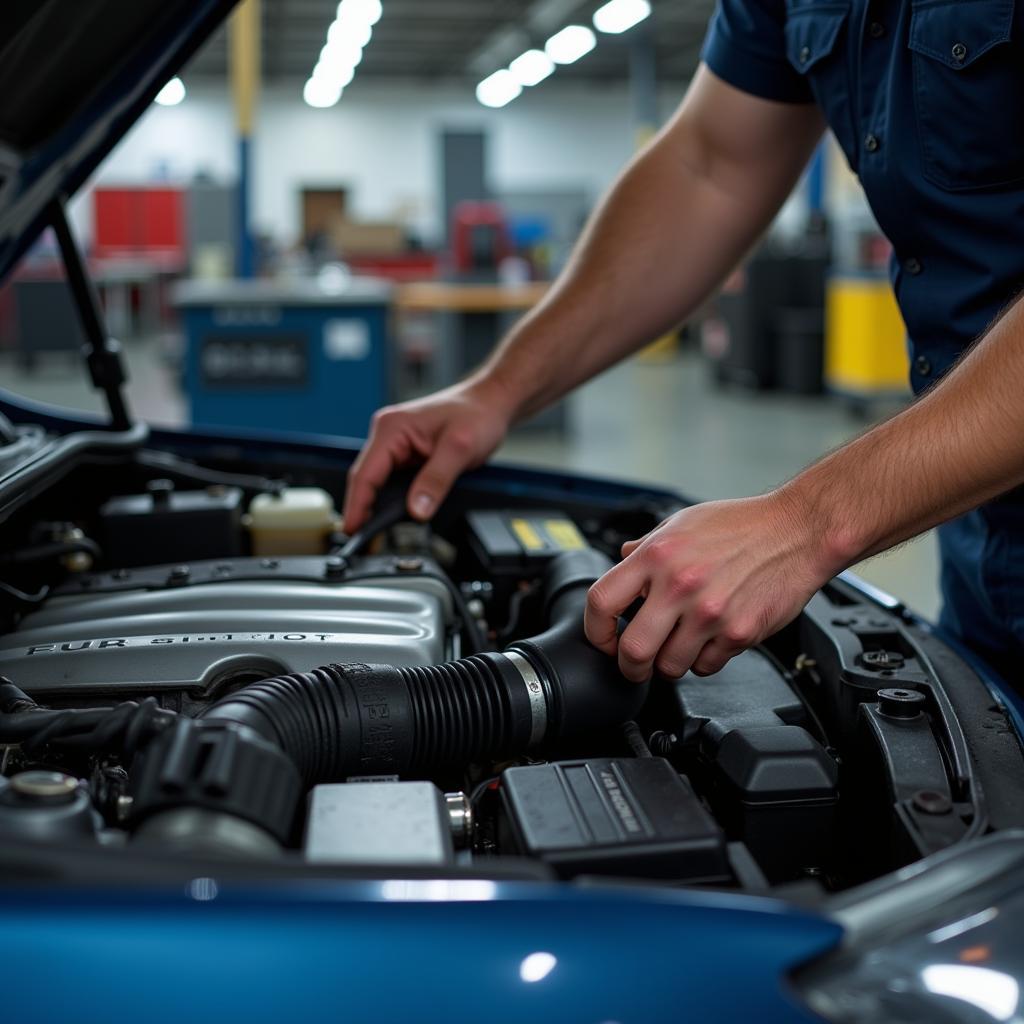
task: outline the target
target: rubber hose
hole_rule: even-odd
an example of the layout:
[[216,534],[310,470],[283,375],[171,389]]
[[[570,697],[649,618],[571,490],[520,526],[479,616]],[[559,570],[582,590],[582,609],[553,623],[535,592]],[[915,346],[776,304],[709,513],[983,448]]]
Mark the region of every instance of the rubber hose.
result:
[[615,661],[590,646],[583,635],[582,611],[587,589],[610,564],[601,554],[585,550],[563,554],[552,562],[546,588],[552,625],[543,635],[514,645],[504,653],[487,653],[436,666],[405,668],[381,665],[329,665],[307,672],[277,677],[251,684],[211,706],[203,720],[246,725],[279,747],[293,761],[307,786],[360,774],[413,774],[482,759],[494,760],[598,729],[618,726],[634,717],[646,699],[647,687],[628,683],[620,676]]

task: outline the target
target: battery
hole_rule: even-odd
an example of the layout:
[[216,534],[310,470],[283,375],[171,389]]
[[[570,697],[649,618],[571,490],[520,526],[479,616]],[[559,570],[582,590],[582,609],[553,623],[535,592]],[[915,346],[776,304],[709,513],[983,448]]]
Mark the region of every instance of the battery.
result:
[[541,860],[567,879],[582,874],[669,878],[694,884],[729,882],[732,877],[724,834],[701,803],[689,783],[663,758],[623,758],[568,761],[508,768],[501,777],[504,840],[522,854]]
[[564,552],[587,548],[586,540],[573,520],[561,512],[553,510],[476,510],[467,515],[470,545],[483,566],[493,575],[521,577],[538,573],[550,559]]

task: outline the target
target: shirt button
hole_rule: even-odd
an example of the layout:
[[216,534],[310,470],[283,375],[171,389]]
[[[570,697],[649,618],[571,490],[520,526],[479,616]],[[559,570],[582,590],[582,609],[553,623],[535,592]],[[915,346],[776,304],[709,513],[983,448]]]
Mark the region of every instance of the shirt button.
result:
[[868,133],[864,139],[864,146],[868,153],[875,153],[880,147],[880,140],[874,134]]
[[877,21],[873,21],[869,27],[869,33],[872,38],[877,39],[882,38],[885,34],[885,28],[883,24]]
[[911,275],[916,276],[920,274],[923,268],[921,262],[916,258],[911,257],[906,260],[904,264],[904,269]]
[[810,47],[805,46],[801,48],[799,55],[799,59],[802,64],[806,64],[810,58],[811,54]]
[[963,43],[959,42],[952,47],[951,52],[954,60],[958,63],[962,63],[965,59],[967,55],[967,48]]
[[930,375],[932,369],[931,364],[927,357],[923,355],[920,355],[916,357],[914,364],[915,369],[920,376],[926,376]]

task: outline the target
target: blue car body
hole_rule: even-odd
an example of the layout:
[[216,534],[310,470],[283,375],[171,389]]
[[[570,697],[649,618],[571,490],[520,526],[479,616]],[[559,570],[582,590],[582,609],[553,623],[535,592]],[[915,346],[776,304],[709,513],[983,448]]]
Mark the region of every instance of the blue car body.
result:
[[[45,878],[0,881],[0,969],[5,1017],[28,1024],[70,1018],[85,1024],[145,1019],[152,1024],[190,1020],[411,1022],[488,1020],[494,1024],[757,1020],[767,1024],[816,1020],[789,989],[791,970],[838,947],[844,930],[829,913],[802,910],[778,898],[634,886],[449,879],[237,881],[212,874],[175,886],[125,880],[124,885],[48,885]],[[131,53],[63,125],[34,148],[15,154],[0,195],[0,276],[6,273],[47,223],[49,200],[75,191],[149,103],[162,84],[227,15],[231,0],[200,0],[179,6],[175,30]],[[249,456],[344,469],[357,451],[356,443],[324,438],[188,431],[153,431],[149,445],[194,459]],[[638,501],[680,503],[674,494],[563,474],[487,466],[470,476],[475,489],[544,504],[595,499],[625,507]],[[0,410],[17,422],[34,421],[61,435],[100,424],[8,395],[0,396]],[[1019,736],[1024,732],[1024,704],[990,675],[988,682],[1012,711]]]

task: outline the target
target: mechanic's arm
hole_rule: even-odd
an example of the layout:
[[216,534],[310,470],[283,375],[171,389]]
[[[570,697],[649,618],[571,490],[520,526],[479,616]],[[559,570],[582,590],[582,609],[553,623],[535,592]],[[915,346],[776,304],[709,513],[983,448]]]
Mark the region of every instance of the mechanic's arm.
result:
[[517,325],[484,366],[465,381],[428,398],[381,410],[375,417],[369,441],[350,472],[345,502],[345,528],[350,532],[365,522],[377,493],[395,467],[418,458],[427,461],[410,488],[409,512],[418,519],[430,518],[460,472],[483,462],[500,443],[510,425],[549,404],[690,315],[734,266],[771,220],[794,185],[822,131],[822,118],[814,106],[767,101],[737,90],[701,67],[675,117],[626,169],[595,212],[568,265],[542,302]]
[[[676,514],[643,539],[623,546],[624,559],[591,589],[586,616],[586,632],[592,643],[617,656],[624,675],[637,682],[647,678],[653,669],[673,678],[690,669],[703,676],[719,670],[730,657],[767,637],[794,618],[813,593],[839,571],[960,514],[1024,482],[1024,406],[1019,393],[1024,376],[1024,301],[1018,301],[946,378],[908,409],[821,460],[780,488],[762,497],[707,503]],[[646,600],[621,637],[616,639],[616,617],[640,595]]]

